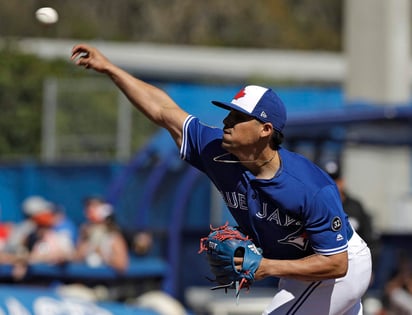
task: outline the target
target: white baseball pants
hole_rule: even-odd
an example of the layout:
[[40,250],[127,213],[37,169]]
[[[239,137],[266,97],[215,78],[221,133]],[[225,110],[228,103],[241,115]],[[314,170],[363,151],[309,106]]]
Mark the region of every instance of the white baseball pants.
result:
[[355,231],[348,243],[348,254],[349,260],[348,271],[345,277],[341,278],[314,282],[285,279],[281,279],[279,283],[279,290],[262,315],[363,315],[361,299],[368,288],[370,283],[372,268],[370,249]]

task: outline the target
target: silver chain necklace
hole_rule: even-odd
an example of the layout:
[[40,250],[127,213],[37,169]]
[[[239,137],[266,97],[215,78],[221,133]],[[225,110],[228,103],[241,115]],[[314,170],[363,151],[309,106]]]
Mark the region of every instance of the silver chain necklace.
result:
[[[235,164],[236,163],[254,163],[260,160],[257,159],[257,160],[248,161],[234,160],[221,159],[221,158],[229,155],[232,153],[227,152],[226,153],[219,155],[213,158],[213,161],[221,163]],[[265,161],[264,160],[260,166],[261,167],[271,162],[274,158],[276,154],[276,152],[271,158]]]

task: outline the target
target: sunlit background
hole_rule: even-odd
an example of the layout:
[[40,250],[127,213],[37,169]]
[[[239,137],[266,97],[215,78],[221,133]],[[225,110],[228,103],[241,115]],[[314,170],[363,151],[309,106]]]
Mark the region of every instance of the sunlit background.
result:
[[[105,76],[73,66],[69,58],[74,43],[86,42],[96,46],[116,64],[140,78],[163,88],[184,108],[209,124],[220,126],[225,112],[209,105],[212,99],[230,99],[242,85],[251,83],[269,86],[278,92],[288,108],[288,124],[285,130],[285,146],[306,156],[321,166],[331,159],[341,165],[348,191],[364,204],[373,222],[374,278],[365,300],[365,313],[374,315],[391,306],[385,293],[387,281],[398,266],[398,258],[408,251],[412,229],[412,113],[410,93],[411,64],[410,60],[411,8],[409,0],[324,0],[302,1],[278,0],[216,0],[204,1],[182,0],[74,0],[70,1],[0,0],[0,220],[4,223],[21,221],[21,202],[30,195],[40,195],[62,206],[69,217],[79,224],[84,220],[82,202],[86,196],[101,195],[115,207],[117,221],[130,241],[137,231],[148,230],[154,233],[155,246],[146,263],[155,266],[144,276],[131,270],[127,288],[116,283],[115,289],[133,292],[127,301],[109,301],[117,304],[102,308],[112,314],[151,314],[137,306],[138,295],[154,288],[182,306],[188,314],[243,314],[229,295],[218,308],[209,306],[224,294],[211,295],[205,277],[209,268],[197,253],[198,240],[207,232],[210,224],[219,224],[232,220],[206,178],[181,162],[171,138],[132,108],[127,100]],[[10,281],[7,269],[0,269],[0,277],[6,284],[0,287],[0,309],[5,314],[24,314],[10,307],[10,291],[15,302],[31,315],[38,297],[51,296],[60,304],[62,298],[53,294],[56,283],[82,281],[90,287],[107,281],[107,274],[94,278],[87,272],[64,277],[65,271],[57,272],[47,268],[25,283]],[[246,303],[252,306],[248,315],[259,314],[267,298],[272,294],[274,283],[261,284]],[[35,12],[42,7],[53,7],[59,15],[57,23],[45,24],[36,19]],[[25,291],[28,285],[42,285],[42,294]],[[83,314],[90,314],[96,305],[86,304]]]

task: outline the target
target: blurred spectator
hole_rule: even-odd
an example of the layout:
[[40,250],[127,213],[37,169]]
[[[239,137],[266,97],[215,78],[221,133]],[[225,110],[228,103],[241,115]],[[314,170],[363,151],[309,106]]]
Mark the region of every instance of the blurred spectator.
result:
[[399,261],[398,268],[395,273],[393,277],[388,281],[385,287],[385,299],[384,297],[385,313],[383,314],[400,315],[412,315],[412,263],[410,258],[406,253],[402,253]]
[[147,231],[139,231],[134,234],[132,241],[132,251],[135,255],[140,256],[144,256],[148,254],[152,248],[153,241],[153,237],[151,233]]
[[31,217],[28,210],[39,202],[43,200],[41,197],[34,196],[26,199],[22,204],[22,211],[25,217],[22,221],[15,223],[2,223],[2,241],[0,255],[0,263],[3,264],[12,265],[13,267],[11,277],[16,280],[20,280],[25,275],[27,268],[28,254],[29,256],[28,239],[30,235],[36,230],[36,224]]
[[7,242],[10,232],[10,231],[12,228],[12,224],[10,223],[4,222],[0,222],[0,250],[3,250]]
[[372,287],[375,282],[375,264],[378,260],[380,250],[380,244],[379,237],[374,228],[372,218],[366,210],[361,202],[349,194],[346,189],[346,184],[343,176],[341,167],[339,163],[335,161],[328,161],[323,168],[335,182],[339,191],[342,202],[343,209],[348,214],[350,224],[365,241],[369,246],[372,256],[373,270],[371,284]]
[[77,234],[77,229],[75,224],[67,217],[62,209],[56,205],[44,199],[39,199],[29,207],[25,211],[37,225],[37,229],[28,237],[29,255],[29,263],[40,263],[59,264],[72,260],[75,250],[75,246]]
[[52,203],[39,196],[31,196],[24,200],[22,204],[22,210],[26,217],[22,222],[11,226],[9,234],[0,256],[1,263],[13,265],[12,275],[15,280],[20,280],[25,276],[28,264],[40,263],[57,264],[63,263],[71,260],[73,256],[75,247],[75,238],[77,234],[76,226],[65,215],[62,210]]
[[341,198],[344,211],[348,214],[350,222],[352,226],[365,241],[367,242],[373,252],[377,237],[374,229],[372,219],[368,212],[365,209],[361,202],[349,194],[346,189],[345,182],[344,178],[343,178],[340,165],[335,161],[329,161],[324,164],[324,169],[331,177],[335,182],[337,186],[340,193]]
[[0,223],[0,264],[14,264],[18,260],[19,254],[23,252],[24,253],[28,251],[22,251],[23,245],[22,243],[20,248],[17,251],[17,248],[12,248],[9,244],[14,239],[12,233],[19,228],[18,224],[8,223]]
[[124,271],[128,268],[129,262],[129,256],[127,243],[122,233],[115,220],[112,206],[101,199],[97,197],[86,198],[84,205],[84,213],[87,220],[80,228],[79,238],[78,240],[75,259],[78,261],[85,261],[89,266],[94,267],[105,265],[109,266],[120,272]]
[[31,217],[31,213],[35,212],[34,208],[41,206],[45,201],[42,197],[36,196],[32,196],[25,199],[22,204],[21,207],[24,217],[22,221],[14,223],[3,223],[3,235],[1,257],[1,263],[12,263],[16,255],[19,256],[28,254],[28,246],[27,241],[29,236],[36,230],[37,226],[35,222]]

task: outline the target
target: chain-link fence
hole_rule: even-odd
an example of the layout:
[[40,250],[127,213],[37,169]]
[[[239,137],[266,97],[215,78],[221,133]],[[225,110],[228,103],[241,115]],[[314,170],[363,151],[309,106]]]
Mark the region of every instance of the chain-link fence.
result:
[[128,159],[134,151],[139,149],[158,128],[133,108],[129,102],[110,81],[105,78],[90,77],[92,78],[66,79],[58,79],[50,78],[44,82],[42,137],[42,157],[44,161],[81,160],[108,160],[112,159],[121,160]]

